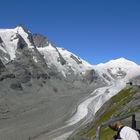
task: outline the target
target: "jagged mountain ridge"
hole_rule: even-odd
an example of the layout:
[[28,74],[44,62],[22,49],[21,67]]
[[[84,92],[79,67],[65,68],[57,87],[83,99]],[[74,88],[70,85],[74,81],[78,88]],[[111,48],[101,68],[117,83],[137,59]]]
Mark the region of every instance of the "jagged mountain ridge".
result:
[[[109,79],[106,82],[111,80],[111,77],[114,78],[125,77],[128,71],[129,67],[138,67],[134,63],[127,60],[123,58],[121,58],[117,60],[111,61],[106,64],[100,64],[96,66],[93,66],[85,61],[74,54],[62,48],[58,48],[45,37],[41,35],[37,34],[32,34],[24,27],[20,25],[13,29],[0,29],[0,58],[3,64],[6,64],[13,60],[17,60],[20,56],[24,54],[30,56],[31,61],[35,64],[38,63],[43,63],[43,67],[44,66],[49,69],[50,68],[51,73],[54,72],[55,74],[58,73],[62,76],[67,77],[71,77],[71,75],[77,75],[81,76],[93,73],[97,79],[99,72],[102,78],[105,79]],[[100,72],[101,70],[99,69],[104,69],[101,71],[107,71],[105,72]],[[112,76],[107,76],[107,73],[111,75]],[[96,71],[100,71],[98,72],[96,74]]]
[[[122,58],[105,64],[94,66],[85,61],[74,54],[62,48],[58,48],[50,41],[45,37],[41,35],[37,34],[33,34],[23,27],[18,25],[15,29],[0,29],[0,96],[2,97],[0,100],[0,123],[4,120],[11,120],[11,127],[13,127],[12,120],[14,117],[19,119],[24,116],[25,122],[28,123],[28,121],[32,123],[27,127],[27,131],[23,130],[21,126],[22,122],[19,121],[18,127],[12,128],[22,134],[25,140],[29,135],[34,136],[36,132],[34,126],[38,126],[39,123],[41,127],[37,128],[37,133],[41,133],[43,127],[47,126],[45,131],[51,128],[58,126],[65,120],[67,116],[71,116],[71,113],[76,104],[82,99],[90,94],[94,90],[98,87],[109,85],[122,81],[123,85],[131,78],[135,77],[136,75],[140,75],[140,67],[132,62]],[[7,140],[14,133],[6,132],[0,135],[7,135]],[[45,122],[39,122],[43,116],[45,118]],[[31,119],[33,114],[36,114],[33,120]],[[57,121],[53,124],[50,124],[54,121]],[[4,124],[0,127],[6,127]],[[32,127],[32,130],[28,129]],[[39,115],[41,111],[41,116]],[[26,118],[30,118],[29,120]],[[21,128],[18,130],[16,129]]]
[[93,71],[92,65],[91,65],[85,61],[73,54],[61,48],[58,48],[53,45],[46,37],[39,35],[35,34],[31,34],[31,33],[21,26],[17,26],[16,28],[12,29],[0,29],[0,58],[3,63],[6,64],[13,60],[16,61],[21,58],[22,55],[30,57],[30,61],[36,65],[36,64],[43,63],[43,66],[45,66],[49,69],[46,70],[49,71],[52,75],[55,74],[57,75],[59,72],[60,77],[69,77],[79,75],[79,78],[84,75],[86,70],[87,70],[87,72],[91,70]]

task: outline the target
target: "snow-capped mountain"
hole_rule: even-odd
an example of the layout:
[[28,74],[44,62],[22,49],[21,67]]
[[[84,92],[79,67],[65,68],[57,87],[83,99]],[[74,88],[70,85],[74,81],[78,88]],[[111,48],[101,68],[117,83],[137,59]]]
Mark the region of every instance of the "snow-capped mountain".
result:
[[4,65],[14,60],[15,62],[19,58],[24,54],[27,55],[27,53],[31,55],[29,56],[33,63],[38,63],[42,60],[47,66],[49,70],[50,68],[51,73],[58,73],[62,76],[67,77],[78,75],[80,76],[84,75],[86,71],[93,69],[92,65],[91,65],[77,56],[70,52],[64,49],[55,47],[48,39],[41,35],[35,34],[31,34],[28,30],[21,26],[17,26],[16,28],[12,29],[0,29],[0,58]]
[[[112,60],[104,64],[99,64],[95,66],[93,66],[79,57],[72,53],[62,48],[57,47],[45,37],[41,35],[37,34],[32,34],[24,27],[20,25],[13,29],[0,29],[0,58],[3,64],[6,64],[13,60],[17,61],[23,54],[25,55],[29,54],[30,59],[35,65],[40,63],[40,60],[48,69],[48,71],[52,71],[49,73],[59,73],[60,76],[68,77],[77,76],[75,75],[81,76],[85,76],[85,74],[88,78],[90,74],[91,78],[97,78],[99,73],[100,76],[104,81],[105,82],[109,84],[110,81],[123,78],[125,77],[125,79],[129,79],[139,72],[139,66],[133,62],[130,61],[123,58],[118,59],[116,60]],[[93,76],[91,76],[92,72]]]
[[140,66],[133,62],[124,58],[120,58],[115,60],[110,60],[110,61],[104,64],[102,63],[95,66],[94,67],[98,72],[103,79],[108,83],[110,83],[112,81],[121,80],[121,79],[125,81],[123,82],[127,82],[132,78],[138,75],[139,75],[140,71]]
[[[13,29],[0,29],[0,100],[0,121],[4,125],[0,125],[0,136],[2,136],[8,140],[12,140],[11,135],[14,140],[22,136],[23,140],[29,139],[29,136],[34,137],[38,134],[40,134],[45,131],[49,131],[60,126],[65,122],[72,122],[67,126],[70,126],[82,120],[88,113],[88,109],[91,104],[93,104],[91,110],[94,114],[99,109],[104,102],[114,95],[125,86],[128,81],[137,76],[140,75],[140,66],[130,61],[123,58],[112,60],[104,64],[92,65],[76,55],[69,51],[55,46],[48,38],[38,34],[33,34],[24,27],[20,25]],[[82,103],[83,100],[91,95],[90,99]],[[9,125],[13,131],[6,131]],[[75,111],[76,109],[77,113],[68,121]],[[7,119],[9,120],[8,124],[2,121]],[[20,136],[15,135],[14,132],[20,133]],[[79,105],[78,109],[74,107]],[[14,127],[16,123],[18,127]],[[81,112],[86,113],[81,115]]]

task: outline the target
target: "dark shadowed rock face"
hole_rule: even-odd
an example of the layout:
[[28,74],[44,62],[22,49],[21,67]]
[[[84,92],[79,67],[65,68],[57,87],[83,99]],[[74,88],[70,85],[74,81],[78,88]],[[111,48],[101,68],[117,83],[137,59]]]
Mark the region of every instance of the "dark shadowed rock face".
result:
[[0,59],[0,74],[6,69],[4,65]]
[[1,60],[0,61],[0,82],[7,79],[11,79],[15,78],[15,75],[9,72],[6,68],[4,64],[3,64]]
[[18,40],[17,48],[18,50],[23,49],[23,48],[28,46],[24,39],[19,35],[17,36]]
[[105,82],[101,81],[104,79],[100,78],[100,77],[97,72],[93,69],[89,70],[88,70],[85,72],[84,81],[86,81],[86,82],[91,84],[92,82],[97,84],[101,84],[102,82],[102,84]]
[[140,76],[138,76],[130,80],[133,86],[134,85],[139,85],[140,87]]
[[123,78],[127,75],[126,74],[121,68],[119,68],[116,74],[112,73],[112,69],[107,69],[108,73],[110,74],[112,78],[117,79]]
[[5,68],[5,67],[1,60],[0,61],[0,70],[4,68]]
[[44,36],[39,34],[33,34],[32,37],[34,44],[36,47],[45,47],[49,46],[50,43],[51,45],[54,49],[55,49],[59,56],[58,61],[59,62],[63,65],[67,64],[66,63],[66,61],[60,53],[57,48],[58,47],[54,47],[56,46],[50,42],[47,38],[47,37]]
[[[42,56],[39,55],[37,51],[36,53],[37,50],[34,50],[30,51],[25,47],[20,50],[21,53],[19,54],[17,54],[17,56],[15,60],[7,64],[7,68],[10,69],[11,72],[15,75],[17,80],[19,81],[17,82],[23,83],[27,83],[34,79],[40,79],[40,78],[44,79],[48,79],[49,77],[48,73],[47,64],[43,61],[42,60]],[[38,61],[39,62],[35,62],[33,58],[34,57],[36,57]]]
[[0,36],[0,44],[4,43],[3,42],[2,38]]
[[33,34],[32,38],[35,46],[38,47],[44,47],[49,45],[49,41],[45,36],[38,34]]
[[58,53],[59,57],[57,61],[61,63],[61,65],[65,65],[66,63],[66,61],[58,50],[57,47],[54,46],[54,47]]
[[70,57],[76,61],[78,65],[79,64],[82,64],[82,60],[81,62],[80,58],[77,57],[72,54],[71,55]]

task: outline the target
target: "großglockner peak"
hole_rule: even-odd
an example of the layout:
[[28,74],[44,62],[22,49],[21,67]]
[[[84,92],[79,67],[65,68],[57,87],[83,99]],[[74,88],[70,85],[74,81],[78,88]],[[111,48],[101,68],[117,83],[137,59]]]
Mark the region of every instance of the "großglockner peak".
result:
[[33,48],[33,44],[31,42],[29,38],[29,32],[25,30],[22,26],[17,26],[16,28],[12,29],[0,29],[0,49],[4,52],[2,53],[7,54],[7,58],[6,56],[2,59],[6,59],[4,60],[7,61],[14,60],[16,56],[17,49],[23,49],[24,47]]

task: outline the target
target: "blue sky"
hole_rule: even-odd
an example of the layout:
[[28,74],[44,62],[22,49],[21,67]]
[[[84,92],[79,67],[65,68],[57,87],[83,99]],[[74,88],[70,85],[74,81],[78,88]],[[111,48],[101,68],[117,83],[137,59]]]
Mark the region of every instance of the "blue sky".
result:
[[45,35],[59,47],[62,47],[72,52],[86,60],[92,64],[103,63],[111,59],[115,59],[120,57],[124,57],[137,63],[140,64],[139,56],[140,50],[140,0],[1,0],[0,5],[0,28],[9,28],[14,27],[19,23],[23,24],[30,30],[34,33],[39,33]]

